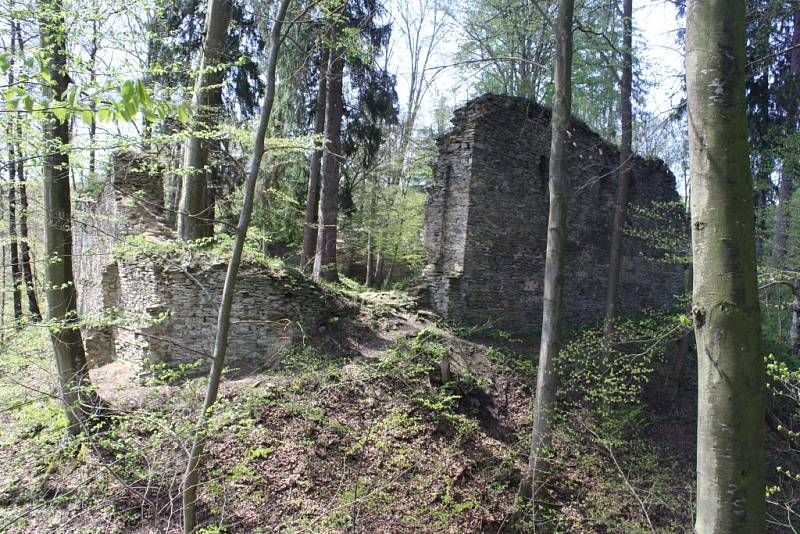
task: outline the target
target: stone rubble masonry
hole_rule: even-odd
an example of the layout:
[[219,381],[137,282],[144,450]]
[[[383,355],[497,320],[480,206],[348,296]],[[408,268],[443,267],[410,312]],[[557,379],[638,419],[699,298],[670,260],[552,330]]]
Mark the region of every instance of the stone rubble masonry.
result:
[[[486,324],[519,332],[534,332],[540,330],[549,202],[548,184],[551,110],[522,98],[487,94],[468,103],[454,113],[452,130],[437,140],[439,155],[433,166],[433,183],[427,203],[423,239],[428,259],[425,271],[432,307],[451,322],[474,325]],[[567,160],[570,189],[564,283],[563,317],[569,327],[603,322],[619,157],[619,150],[578,120],[572,120],[568,133],[571,147]],[[625,235],[619,306],[623,314],[643,309],[668,307],[682,290],[683,267],[650,260],[659,252],[643,240]],[[630,206],[678,200],[674,177],[662,161],[634,156]],[[635,224],[629,208],[627,225]]]
[[[207,368],[212,356],[216,331],[217,313],[227,268],[227,262],[206,254],[179,256],[174,252],[158,254],[159,245],[166,249],[176,236],[163,219],[163,186],[161,170],[149,164],[146,156],[122,150],[114,155],[109,177],[96,201],[79,203],[77,211],[74,244],[79,313],[86,320],[98,324],[84,327],[84,339],[90,366],[96,367],[115,361],[125,361],[140,375],[146,374],[152,364],[176,365],[206,359],[201,368]],[[228,363],[265,367],[276,364],[281,352],[313,331],[329,317],[336,305],[321,287],[294,271],[244,261],[237,280],[228,350]],[[121,247],[130,237],[136,237],[151,245],[138,252],[134,244]],[[115,318],[113,327],[100,320],[103,316]]]

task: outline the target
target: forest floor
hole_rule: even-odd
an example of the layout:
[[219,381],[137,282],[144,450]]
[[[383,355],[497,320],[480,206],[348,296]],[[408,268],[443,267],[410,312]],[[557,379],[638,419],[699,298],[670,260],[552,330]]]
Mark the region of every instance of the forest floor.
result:
[[[657,370],[641,402],[600,410],[581,402],[565,402],[554,435],[551,481],[534,506],[515,503],[529,443],[531,397],[535,378],[536,339],[516,339],[503,331],[448,328],[401,292],[350,293],[352,309],[285,357],[281,369],[256,372],[230,370],[210,421],[199,506],[203,532],[565,532],[576,533],[691,532],[694,476],[693,383],[680,384],[677,390],[659,386]],[[57,403],[49,395],[54,385],[43,333],[30,328],[11,342],[17,356],[2,363],[0,463],[0,532],[178,532],[180,527],[179,488],[187,441],[206,380],[169,375],[158,385],[132,386],[120,368],[110,367],[92,373],[99,390],[117,414],[104,430],[88,438],[66,441]],[[443,369],[449,367],[450,378],[443,381]]]

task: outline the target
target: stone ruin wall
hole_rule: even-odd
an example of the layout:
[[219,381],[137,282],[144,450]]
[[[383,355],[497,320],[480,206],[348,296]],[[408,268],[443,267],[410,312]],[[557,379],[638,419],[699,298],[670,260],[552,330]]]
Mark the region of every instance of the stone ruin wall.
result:
[[[491,324],[516,331],[534,331],[540,328],[549,203],[548,184],[550,140],[550,110],[524,99],[489,95],[474,100],[455,112],[452,131],[438,140],[439,156],[434,166],[434,181],[426,208],[426,223],[422,237],[429,257],[425,270],[433,307],[451,321],[466,324]],[[570,145],[567,161],[570,189],[563,315],[568,325],[599,323],[603,320],[619,151],[579,121],[573,119],[569,131]],[[683,268],[646,259],[659,253],[639,239],[625,236],[620,307],[622,313],[670,305],[683,288]],[[677,201],[674,177],[662,162],[634,157],[630,205],[649,206],[652,202]],[[628,225],[635,220],[629,209]]]
[[[163,192],[160,173],[145,170],[146,160],[140,155],[123,152],[115,155],[110,176],[96,202],[79,205],[74,241],[76,277],[79,299],[79,313],[85,317],[99,317],[115,308],[118,326],[97,326],[84,329],[84,338],[90,365],[96,367],[114,361],[123,361],[145,374],[150,363],[174,365],[212,358],[218,310],[228,264],[201,254],[195,259],[132,250],[120,253],[114,249],[131,236],[143,236],[153,244],[164,243],[175,238],[174,232],[164,223],[162,216]],[[243,263],[237,281],[228,349],[229,363],[263,367],[274,364],[282,349],[306,336],[330,316],[335,305],[319,286],[296,273],[266,266]],[[163,314],[167,315],[163,321],[155,320]]]

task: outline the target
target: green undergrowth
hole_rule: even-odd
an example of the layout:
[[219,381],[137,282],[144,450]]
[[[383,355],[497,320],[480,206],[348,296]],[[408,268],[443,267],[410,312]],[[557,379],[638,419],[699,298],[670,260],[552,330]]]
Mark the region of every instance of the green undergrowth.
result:
[[[399,339],[378,358],[365,358],[354,352],[333,356],[313,346],[295,347],[284,355],[280,370],[225,382],[206,428],[208,445],[202,466],[199,511],[204,532],[327,532],[340,531],[499,532],[592,532],[649,532],[648,519],[662,532],[680,532],[676,525],[689,524],[691,471],[669,452],[655,446],[650,431],[659,423],[641,402],[632,401],[641,374],[650,374],[657,364],[638,356],[612,374],[574,372],[579,358],[595,358],[596,346],[586,338],[576,338],[563,362],[570,394],[563,397],[552,452],[558,471],[547,496],[534,508],[515,505],[517,490],[526,462],[530,428],[530,403],[536,369],[530,345],[502,331],[484,331],[478,344],[445,327],[430,326]],[[139,389],[135,399],[119,406],[102,430],[89,437],[67,441],[59,405],[47,396],[30,405],[29,412],[16,409],[3,415],[11,431],[0,447],[6,467],[0,486],[0,525],[13,521],[18,530],[127,532],[155,527],[166,532],[179,530],[178,496],[185,453],[207,380],[182,377],[192,369],[160,369],[154,386]],[[41,371],[52,388],[52,372],[45,335],[21,333],[17,357],[0,362],[5,376],[23,376],[25,369]],[[645,334],[617,350],[631,356],[654,344]],[[636,332],[660,330],[666,323],[637,323]],[[591,392],[601,386],[618,392],[606,397]],[[1,394],[6,408],[13,397],[4,384]],[[37,345],[36,359],[20,347]],[[629,380],[606,380],[629,371]],[[450,379],[445,381],[443,361],[449,365]],[[16,394],[25,399],[27,389],[20,386]]]

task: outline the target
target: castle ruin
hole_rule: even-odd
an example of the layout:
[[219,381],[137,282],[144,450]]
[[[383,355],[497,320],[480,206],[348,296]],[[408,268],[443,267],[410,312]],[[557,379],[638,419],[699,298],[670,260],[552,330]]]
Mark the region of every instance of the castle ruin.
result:
[[[163,218],[163,180],[159,169],[154,168],[144,156],[130,152],[118,152],[113,157],[109,174],[96,201],[79,203],[76,219],[73,248],[79,312],[86,325],[83,329],[86,352],[91,368],[117,361],[128,363],[138,374],[146,374],[153,364],[176,365],[210,360],[216,334],[217,314],[227,267],[226,259],[202,251],[174,253],[176,235]],[[275,363],[282,350],[310,333],[331,315],[334,304],[320,287],[297,272],[251,261],[244,261],[237,279],[228,350],[230,363],[266,367]]]
[[[433,168],[434,178],[427,205],[423,241],[429,258],[424,272],[430,288],[432,308],[454,323],[477,325],[489,324],[519,332],[536,331],[541,325],[542,302],[549,199],[548,178],[551,131],[551,110],[523,98],[483,95],[455,111],[452,130],[437,140],[439,154]],[[564,283],[563,317],[569,326],[598,323],[603,319],[619,160],[619,151],[580,121],[573,119],[567,132],[570,146],[566,163],[570,189]],[[648,308],[662,308],[673,303],[673,297],[682,291],[683,267],[653,260],[659,251],[641,239],[625,236],[619,301],[621,314]],[[674,177],[662,161],[634,156],[629,206],[645,206],[678,200]],[[634,221],[629,208],[627,225],[643,223]]]

